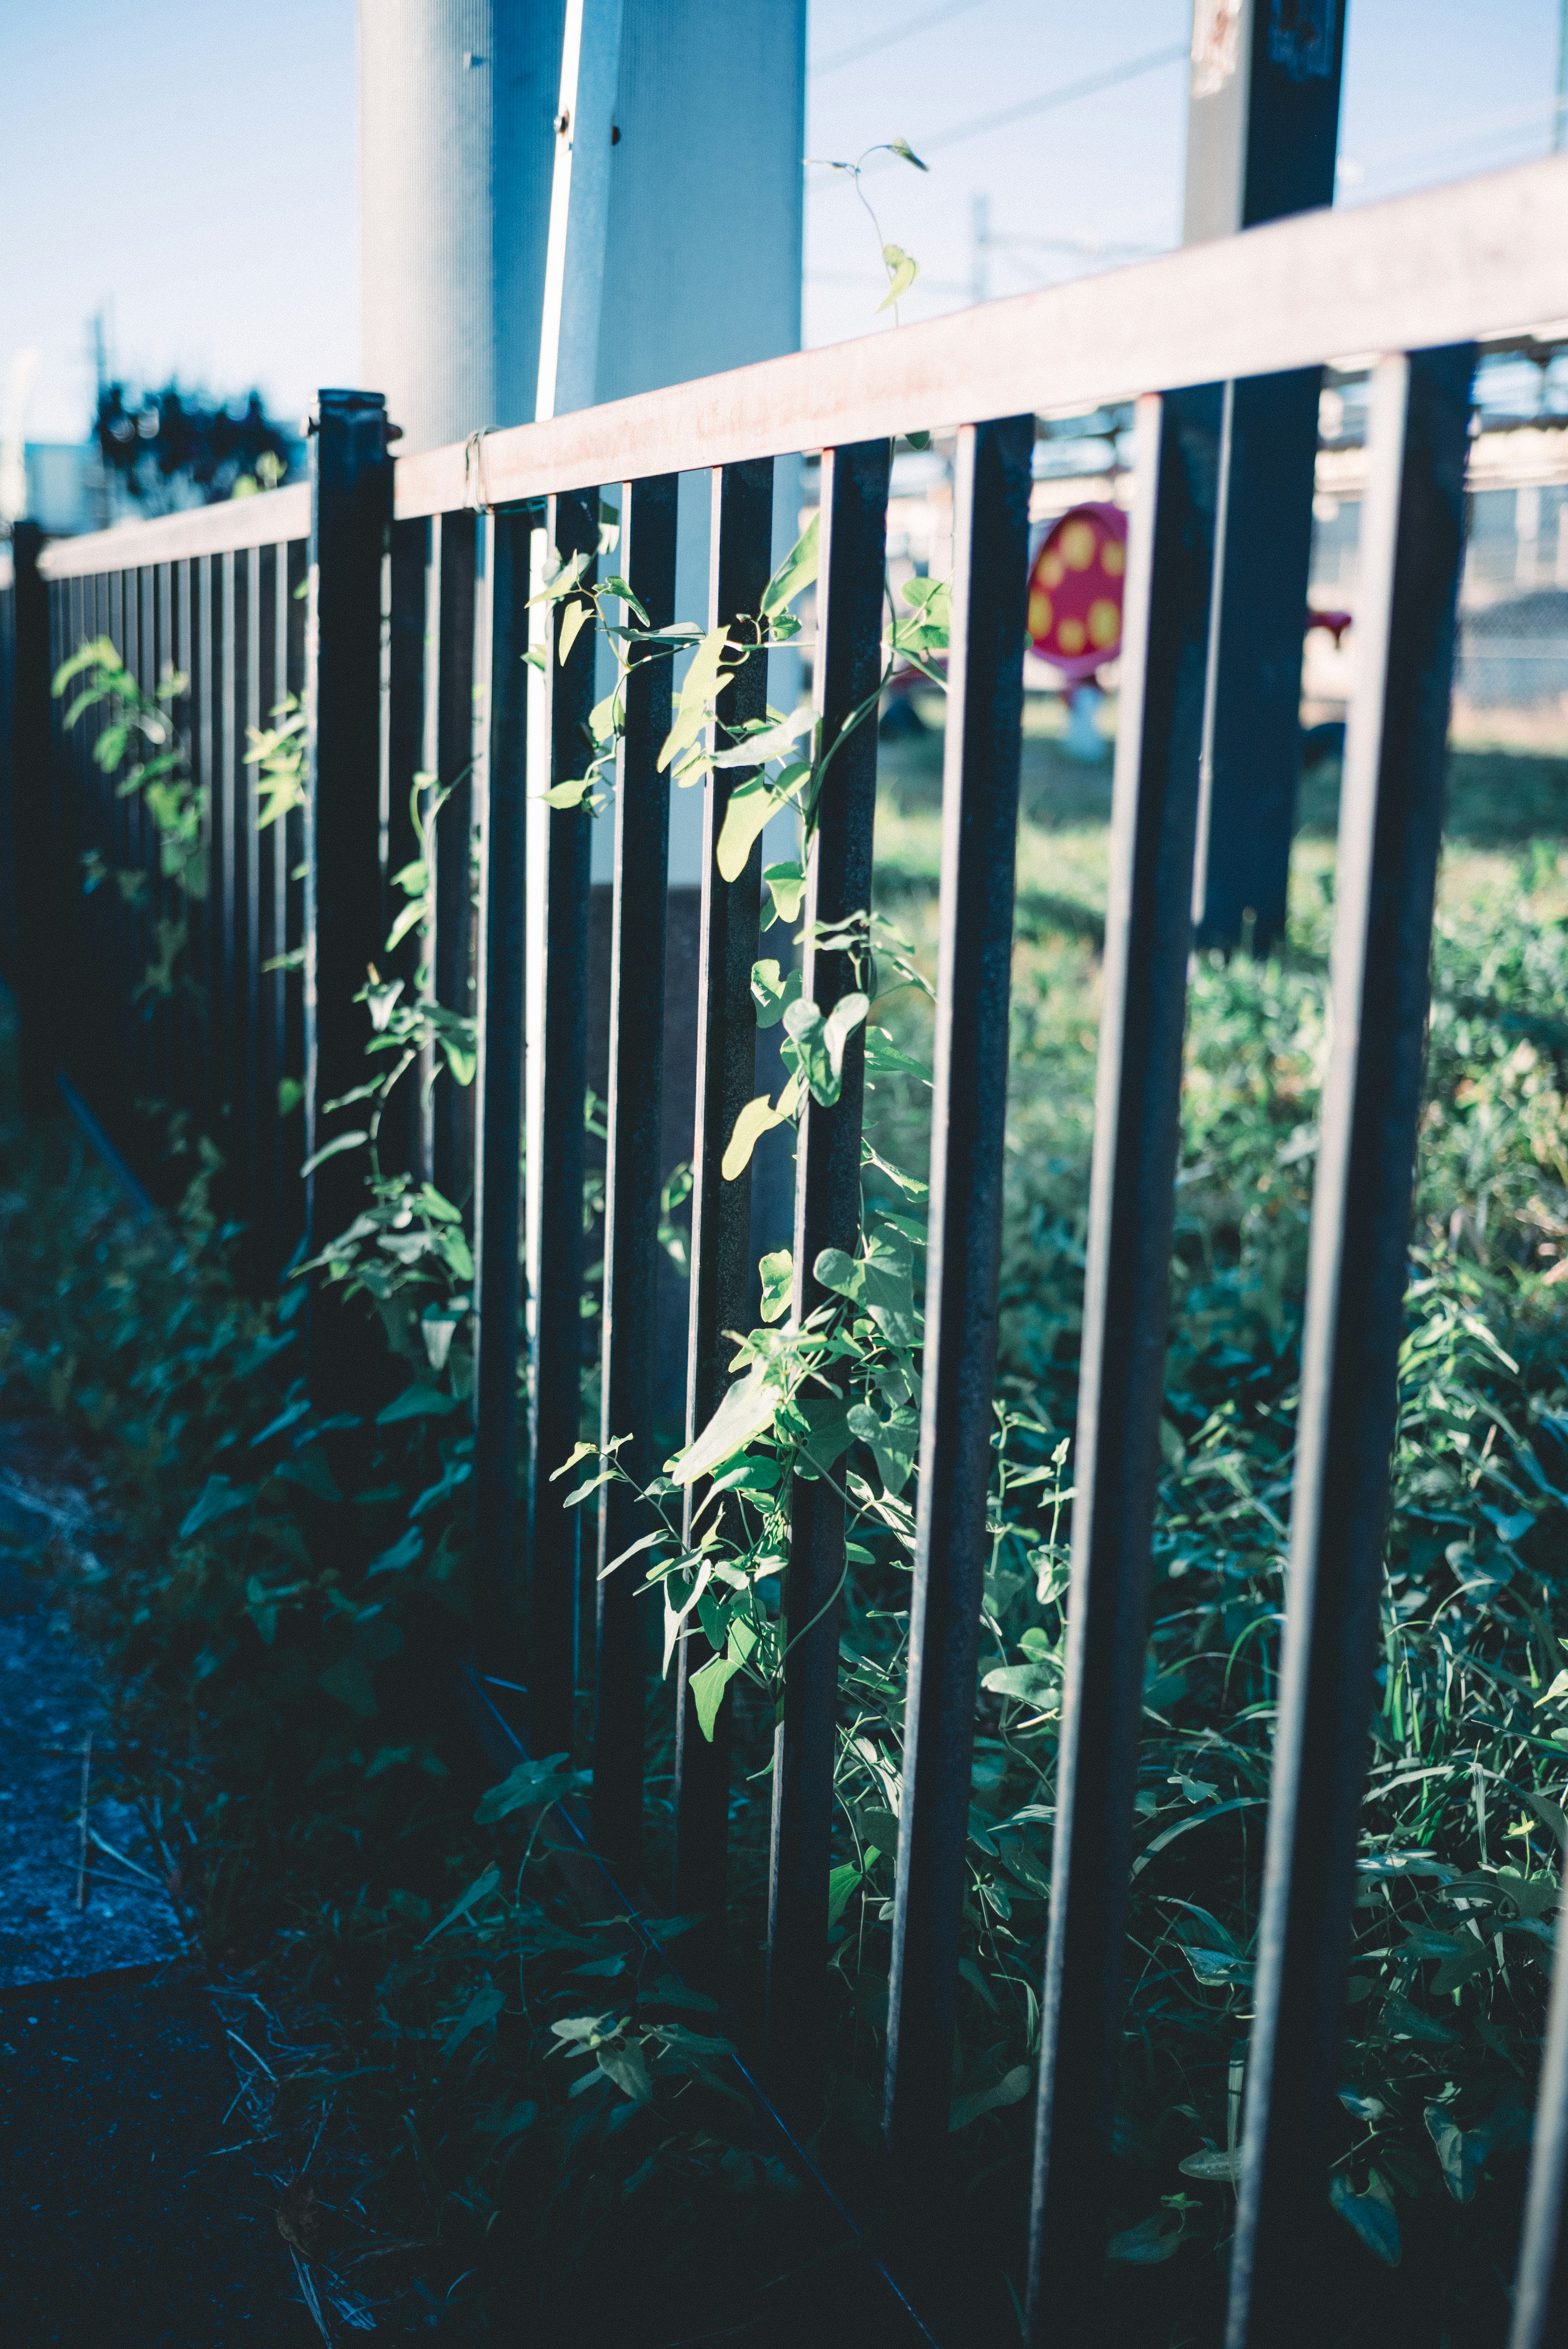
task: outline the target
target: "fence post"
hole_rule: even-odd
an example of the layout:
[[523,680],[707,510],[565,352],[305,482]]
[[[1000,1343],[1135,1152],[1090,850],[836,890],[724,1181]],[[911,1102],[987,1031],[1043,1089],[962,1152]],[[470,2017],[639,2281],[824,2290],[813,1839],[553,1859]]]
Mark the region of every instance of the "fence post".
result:
[[51,777],[51,710],[48,588],[37,567],[44,536],[36,522],[15,521],[11,527],[14,581],[13,670],[8,705],[13,880],[15,911],[15,959],[12,976],[18,1019],[21,1102],[25,1112],[44,1112],[53,1106],[61,1030],[58,988],[65,959],[60,951],[64,893],[60,885],[61,858]]
[[[1212,636],[1203,745],[1204,799],[1197,854],[1199,944],[1234,947],[1246,935],[1258,954],[1284,936],[1298,767],[1303,628],[1309,575],[1321,369],[1315,366],[1226,386],[1213,588]],[[1244,0],[1241,11],[1216,11],[1208,46],[1194,40],[1183,241],[1198,243],[1333,202],[1346,11],[1343,0],[1296,10],[1291,25],[1262,0]]]
[[1130,1835],[1141,1709],[1150,1560],[1164,1379],[1192,881],[1222,396],[1218,384],[1140,401],[1139,406],[1099,1058],[1075,1455],[1072,1572],[1058,1759],[1049,1936],[1042,1995],[1040,2073],[1026,2340],[1031,2344],[1091,2339],[1101,2296]]
[[[526,948],[537,973],[537,1027],[531,1035],[528,1108],[529,1287],[531,1309],[531,1381],[528,1496],[531,1553],[529,1681],[530,1742],[540,1754],[571,1749],[573,1733],[581,1510],[564,1506],[571,1486],[552,1480],[579,1438],[584,1346],[581,1303],[587,1038],[586,990],[592,818],[583,810],[552,808],[541,812],[537,907],[541,930]],[[583,627],[561,657],[563,602],[546,606],[546,666],[540,682],[547,713],[550,786],[578,775],[594,690],[594,630]],[[599,534],[597,491],[582,491],[548,501],[546,540],[562,560],[583,556],[583,580],[593,585]]]
[[525,902],[530,544],[534,512],[498,513],[490,523],[490,730],[483,812],[478,1036],[475,1235],[477,1316],[474,1486],[476,1653],[480,1671],[507,1674],[518,1665],[521,1645],[517,1576],[521,1178],[526,907]]
[[1371,1745],[1369,1727],[1409,1254],[1412,1194],[1430,992],[1429,968],[1463,528],[1473,348],[1461,347],[1380,360],[1374,375],[1359,589],[1362,634],[1347,736],[1336,854],[1331,1053],[1325,1081],[1313,1207],[1285,1597],[1231,2288],[1229,2349],[1257,2349],[1297,2336],[1298,2313],[1314,2299],[1328,2216],[1329,2127],[1343,2034],[1357,1834]]
[[[837,1477],[797,1472],[790,1502],[790,1557],[783,1605],[788,1630],[782,1712],[775,1734],[767,2000],[769,2060],[775,2088],[799,2120],[811,2115],[820,2095],[839,1680],[840,1592],[845,1571],[845,1506]],[[815,702],[821,717],[820,757],[835,759],[824,783],[808,863],[801,991],[826,1014],[858,986],[851,955],[814,945],[815,925],[832,930],[870,910],[877,765],[875,715],[856,717],[876,695],[881,677],[891,442],[882,439],[822,452]],[[797,1140],[791,1325],[799,1325],[830,1298],[814,1277],[817,1259],[828,1248],[854,1252],[860,1224],[865,1046],[863,1026],[845,1044],[838,1103],[824,1107],[808,1097],[802,1105]]]
[[[366,1078],[366,1016],[355,999],[383,942],[380,856],[380,652],[383,553],[391,517],[392,469],[383,396],[347,390],[322,390],[310,419],[311,512],[305,674],[306,752],[304,967],[306,1161],[353,1128],[363,1112],[325,1109]],[[317,1403],[340,1405],[351,1400],[354,1358],[363,1349],[360,1325],[332,1296],[318,1293],[312,1301],[308,1370]],[[311,1254],[348,1224],[363,1203],[363,1163],[356,1152],[329,1156],[306,1180],[306,1226]]]
[[[686,1402],[687,1441],[704,1428],[726,1392],[730,1349],[722,1332],[744,1326],[750,1311],[750,1168],[727,1184],[722,1180],[721,1159],[738,1112],[755,1092],[757,1032],[749,975],[758,949],[761,855],[758,845],[733,883],[718,874],[716,853],[730,800],[746,779],[745,770],[713,770],[704,784],[702,893],[700,920]],[[675,1904],[709,1919],[695,1963],[706,1970],[721,1930],[727,1846],[732,1705],[720,1706],[711,1740],[702,1735],[689,1682],[712,1652],[689,1620],[676,1654]],[[773,464],[766,458],[723,467],[712,473],[709,622],[727,626],[759,606],[771,568]],[[766,666],[757,659],[743,667],[726,699],[725,724],[732,728],[762,716],[766,707]],[[702,1504],[701,1492],[688,1490],[685,1522],[688,1535]]]
[[[610,999],[603,1322],[602,1441],[631,1436],[619,1460],[640,1489],[659,1467],[653,1430],[659,1216],[669,784],[657,761],[671,722],[670,663],[645,657],[631,668],[624,688],[625,722],[618,750]],[[593,1772],[594,1846],[629,1878],[640,1872],[648,1612],[630,1564],[597,1585],[597,1669]],[[669,474],[623,485],[621,511],[623,574],[654,628],[666,628],[675,618],[678,477]],[[647,1519],[628,1486],[611,1483],[602,1492],[598,1545],[601,1574],[646,1530]]]

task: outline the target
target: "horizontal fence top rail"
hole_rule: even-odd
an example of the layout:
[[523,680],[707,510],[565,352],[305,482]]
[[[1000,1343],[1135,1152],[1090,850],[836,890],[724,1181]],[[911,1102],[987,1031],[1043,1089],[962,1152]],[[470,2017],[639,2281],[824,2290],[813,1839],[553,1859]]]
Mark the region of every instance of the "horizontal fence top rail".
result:
[[[973,307],[938,320],[786,357],[534,424],[500,429],[395,462],[395,511],[398,520],[519,502],[622,480],[707,468],[1021,412],[1068,410],[1120,398],[1561,324],[1568,306],[1568,157],[1560,157],[1347,212],[1319,210],[1065,285]],[[310,493],[305,483],[51,543],[39,561],[44,576],[60,580],[306,537]]]
[[245,498],[232,499],[147,521],[124,523],[108,530],[51,542],[40,556],[38,569],[46,579],[57,580],[132,569],[307,538],[310,525],[309,483],[303,482]]
[[1437,347],[1560,320],[1568,307],[1568,158],[1557,158],[1348,212],[1318,211],[1068,285],[966,309],[940,320],[844,342],[397,460],[395,495],[398,519],[521,501],[614,481],[742,461],[1023,412],[1068,409],[1147,391],[1274,373],[1357,355]]

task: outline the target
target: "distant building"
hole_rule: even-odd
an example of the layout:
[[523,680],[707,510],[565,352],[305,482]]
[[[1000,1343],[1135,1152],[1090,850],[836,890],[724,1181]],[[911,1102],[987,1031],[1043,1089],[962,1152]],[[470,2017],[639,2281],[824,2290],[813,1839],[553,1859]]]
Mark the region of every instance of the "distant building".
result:
[[37,522],[48,535],[71,535],[99,526],[95,506],[97,454],[89,443],[28,442],[26,448],[27,518]]

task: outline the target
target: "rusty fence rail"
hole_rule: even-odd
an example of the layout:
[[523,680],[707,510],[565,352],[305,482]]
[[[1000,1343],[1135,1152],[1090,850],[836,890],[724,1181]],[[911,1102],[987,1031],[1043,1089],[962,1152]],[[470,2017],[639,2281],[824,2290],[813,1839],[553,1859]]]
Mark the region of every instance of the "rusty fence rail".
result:
[[[1171,1255],[1185,980],[1201,905],[1217,489],[1236,383],[1374,354],[1359,645],[1345,761],[1326,1086],[1313,1221],[1281,1701],[1268,1828],[1232,2288],[1233,2348],[1296,2339],[1316,2240],[1297,2215],[1325,2198],[1402,1323],[1475,346],[1568,316],[1568,160],[1556,160],[1346,214],[1313,213],[1127,270],[852,344],[397,460],[380,398],[324,391],[314,417],[310,486],[46,546],[19,524],[4,595],[10,891],[6,966],[20,1006],[29,1097],[64,1074],[150,1183],[147,1102],[214,1134],[231,1167],[229,1200],[271,1271],[356,1211],[358,1174],[331,1158],[301,1185],[362,1068],[363,1016],[416,772],[459,776],[435,840],[437,990],[460,1005],[472,989],[481,1058],[473,1092],[449,1101],[407,1141],[411,1163],[472,1205],[480,1334],[475,1396],[479,1668],[527,1682],[535,1750],[570,1743],[578,1676],[597,1682],[593,1837],[634,1872],[641,1847],[644,1671],[624,1577],[598,1612],[598,1657],[575,1656],[580,1520],[548,1477],[579,1433],[588,820],[553,809],[531,832],[525,801],[575,771],[592,693],[590,634],[533,672],[525,611],[538,538],[593,563],[602,492],[619,504],[620,563],[655,624],[674,612],[677,475],[710,472],[712,626],[755,607],[768,573],[775,459],[821,451],[821,569],[814,693],[829,740],[876,678],[890,450],[911,429],[955,427],[952,648],[918,1529],[884,2103],[892,2173],[910,2211],[941,2215],[975,1674],[995,1319],[1030,453],[1037,411],[1138,395],[1077,1449],[1078,1495],[1045,1987],[1026,2336],[1088,2337],[1100,2277]],[[617,780],[603,1391],[617,1430],[650,1418],[667,781],[655,759],[669,721],[667,670],[630,693]],[[841,1523],[820,1484],[797,1510],[785,1608],[793,1625],[776,1755],[768,2066],[786,2103],[810,2074],[826,1966]],[[717,1162],[752,1084],[760,852],[727,885],[712,854],[733,773],[707,781],[697,1009],[688,1425],[699,1427],[724,1382],[722,1332],[744,1322],[748,1183]],[[61,735],[49,677],[84,637],[108,635],[148,688],[186,670],[191,757],[211,792],[198,996],[131,1001],[167,914],[146,815]],[[1558,1965],[1513,2317],[1514,2349],[1568,2333],[1568,1967]],[[856,1045],[833,1108],[808,1105],[797,1150],[797,1265],[853,1243],[861,1093]],[[723,1899],[727,1754],[687,1732],[685,1675],[677,1692],[676,1905],[712,1909]],[[814,842],[807,913],[830,921],[867,903],[876,742],[862,730]],[[287,693],[306,715],[306,802],[262,833],[243,760],[245,732]],[[149,878],[136,896],[79,890],[79,858]],[[825,1011],[849,977],[829,953],[807,975]],[[324,1389],[340,1373],[324,1343],[311,1363]]]

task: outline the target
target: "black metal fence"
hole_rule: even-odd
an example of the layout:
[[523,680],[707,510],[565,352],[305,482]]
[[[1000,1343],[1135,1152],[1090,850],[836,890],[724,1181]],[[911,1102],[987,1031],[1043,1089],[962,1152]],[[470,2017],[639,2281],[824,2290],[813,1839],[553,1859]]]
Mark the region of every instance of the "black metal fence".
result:
[[[529,790],[573,773],[593,690],[591,631],[533,672],[526,615],[532,534],[592,564],[600,494],[621,483],[620,563],[655,626],[673,614],[677,475],[710,468],[713,482],[712,624],[754,609],[769,573],[773,460],[823,450],[817,702],[830,743],[879,673],[888,450],[892,435],[957,424],[951,642],[917,1556],[887,2039],[887,2138],[905,2209],[940,2219],[964,1873],[996,1312],[1030,455],[1036,411],[1139,393],[1049,1938],[1045,1986],[1027,2335],[1035,2343],[1089,2338],[1099,2282],[1168,1304],[1185,995],[1203,870],[1205,745],[1214,738],[1209,654],[1218,485],[1234,402],[1227,387],[1356,353],[1377,360],[1357,669],[1345,757],[1331,1058],[1316,1177],[1281,1688],[1233,2270],[1232,2343],[1299,2338],[1318,2240],[1367,1744],[1427,1003],[1474,346],[1568,311],[1568,162],[1556,161],[1347,215],[1312,214],[1138,269],[396,461],[381,400],[323,393],[309,487],[42,548],[18,527],[5,595],[12,866],[10,965],[31,1092],[59,1071],[150,1184],[156,1179],[147,1103],[184,1112],[230,1167],[260,1263],[326,1237],[358,1204],[352,1160],[328,1158],[303,1185],[294,1169],[343,1127],[329,1107],[362,1073],[363,1015],[352,1003],[388,924],[387,879],[416,769],[466,779],[441,810],[435,846],[438,993],[476,995],[481,1060],[471,1092],[409,1137],[413,1155],[454,1196],[471,1195],[479,1281],[474,1479],[480,1670],[527,1681],[537,1751],[571,1743],[580,1519],[548,1476],[580,1433],[584,1088],[587,1078],[588,823],[552,810],[541,832],[542,871],[526,872]],[[668,669],[636,672],[621,751],[615,825],[603,1378],[606,1430],[647,1427],[653,1374],[669,725]],[[787,1619],[809,1629],[789,1649],[774,1768],[768,2064],[780,2095],[807,2103],[827,1963],[837,1622],[845,1525],[829,1485],[797,1499]],[[723,1331],[746,1324],[748,1178],[725,1183],[717,1164],[753,1072],[759,851],[732,884],[712,854],[737,776],[707,780],[697,1009],[688,1427],[700,1428],[725,1384]],[[52,667],[85,637],[106,633],[149,688],[167,664],[190,675],[191,750],[208,788],[209,892],[193,914],[201,999],[132,997],[170,914],[147,818],[49,712]],[[1568,2330],[1568,1970],[1560,1964],[1512,2331],[1515,2349],[1542,2349]],[[619,1868],[639,1859],[643,1766],[642,1643],[629,1581],[601,1584],[593,1835]],[[853,1244],[860,1171],[861,1066],[851,1045],[841,1099],[807,1104],[797,1150],[795,1313],[820,1248]],[[684,1665],[675,1803],[676,1905],[709,1911],[722,1902],[728,1754],[694,1732]],[[846,748],[814,840],[807,921],[830,922],[868,903],[875,741],[863,729]],[[307,801],[286,824],[258,831],[243,730],[286,691],[307,713]],[[805,988],[825,1011],[851,983],[845,957],[809,947]],[[148,874],[139,890],[80,890],[81,856]],[[539,1071],[526,1121],[522,1084],[528,965]],[[323,1322],[312,1381],[328,1387],[342,1369]],[[520,1331],[527,1328],[527,1433],[517,1427]],[[303,1021],[290,1011],[288,957],[304,957]],[[519,1136],[536,1200],[524,1250]]]

